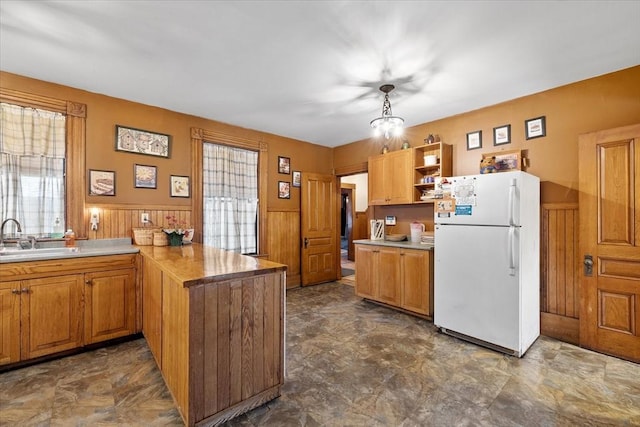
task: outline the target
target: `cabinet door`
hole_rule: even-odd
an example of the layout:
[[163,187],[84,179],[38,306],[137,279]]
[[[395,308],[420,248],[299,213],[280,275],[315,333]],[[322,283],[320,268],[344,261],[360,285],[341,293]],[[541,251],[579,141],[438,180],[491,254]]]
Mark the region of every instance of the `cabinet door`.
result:
[[21,358],[24,360],[75,348],[82,345],[82,331],[81,327],[82,315],[82,275],[69,275],[39,279],[22,280],[21,301],[21,311],[22,339]]
[[368,168],[368,193],[369,205],[383,205],[387,203],[387,186],[385,176],[385,167],[384,169],[385,158],[384,155],[369,157]]
[[135,270],[131,268],[111,271],[89,273],[85,274],[85,344],[93,343],[133,334],[135,333]]
[[16,362],[20,360],[20,296],[21,282],[17,281],[0,283],[0,365]]
[[399,306],[401,301],[401,284],[400,251],[398,248],[381,246],[377,248],[377,256],[376,269],[374,273],[378,281],[378,295],[377,300],[392,305]]
[[432,315],[430,308],[431,304],[432,265],[430,261],[432,256],[432,251],[414,250],[403,250],[401,257],[402,280],[403,284],[401,308],[425,315]]
[[143,257],[142,276],[143,322],[143,333],[158,366],[162,368],[161,362],[162,358],[162,272],[147,257]]
[[375,273],[375,257],[378,246],[364,245],[356,245],[355,262],[356,266],[355,291],[356,295],[365,298],[376,299],[378,294],[377,285],[377,276]]
[[387,204],[404,204],[412,202],[413,186],[413,174],[412,150],[402,150],[393,153],[389,153],[384,166],[384,171],[387,199]]

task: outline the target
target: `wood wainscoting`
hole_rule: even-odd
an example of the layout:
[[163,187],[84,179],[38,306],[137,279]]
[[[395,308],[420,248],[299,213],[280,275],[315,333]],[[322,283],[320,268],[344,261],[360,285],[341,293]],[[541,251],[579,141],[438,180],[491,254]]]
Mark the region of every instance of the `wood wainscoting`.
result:
[[580,308],[579,287],[580,259],[578,241],[579,232],[578,221],[578,203],[550,203],[542,205],[541,252],[541,334],[579,345],[579,318]]
[[[141,213],[148,213],[151,223],[146,226],[152,227],[162,227],[168,224],[166,216],[174,216],[179,221],[191,226],[191,208],[175,206],[171,210],[164,207],[155,206],[87,204],[84,210],[84,220],[87,225],[87,239],[94,239],[125,238],[132,238],[132,229],[144,226],[141,221]],[[91,212],[94,208],[98,210],[99,218],[98,231],[92,231],[88,225],[91,217]],[[70,224],[71,228],[75,228],[75,224]]]
[[281,211],[268,211],[267,216],[267,235],[268,235],[266,252],[270,261],[276,262],[287,265],[286,284],[287,289],[300,286],[301,282],[301,266],[300,259],[301,255],[300,240],[300,210],[283,210]]

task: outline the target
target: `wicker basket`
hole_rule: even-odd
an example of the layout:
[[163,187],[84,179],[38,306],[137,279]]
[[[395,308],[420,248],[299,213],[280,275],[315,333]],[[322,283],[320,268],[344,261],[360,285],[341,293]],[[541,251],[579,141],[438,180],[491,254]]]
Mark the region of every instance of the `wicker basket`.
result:
[[168,244],[168,238],[167,234],[161,231],[155,231],[153,234],[153,246],[167,246]]
[[153,236],[154,232],[157,232],[161,230],[160,228],[133,228],[132,231],[133,236],[134,244],[144,246],[148,246],[153,244]]

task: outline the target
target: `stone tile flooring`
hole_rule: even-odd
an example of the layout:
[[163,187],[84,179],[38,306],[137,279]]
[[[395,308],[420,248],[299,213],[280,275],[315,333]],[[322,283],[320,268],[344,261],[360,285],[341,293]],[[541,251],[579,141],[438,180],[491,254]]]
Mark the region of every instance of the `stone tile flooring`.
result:
[[[541,336],[521,360],[437,333],[432,323],[363,301],[354,296],[354,288],[337,282],[306,288],[290,290],[287,295],[287,372],[281,397],[225,424],[232,426],[640,426],[640,365],[599,354]],[[182,422],[143,338],[123,344],[0,374],[0,426],[179,426]]]

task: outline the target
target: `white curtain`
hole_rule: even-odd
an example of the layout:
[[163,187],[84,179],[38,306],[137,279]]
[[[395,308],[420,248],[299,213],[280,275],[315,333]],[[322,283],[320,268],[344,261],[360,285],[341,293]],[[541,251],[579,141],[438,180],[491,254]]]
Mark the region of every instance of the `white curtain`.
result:
[[[1,112],[0,123],[0,195],[1,199],[0,219],[15,218],[22,224],[22,233],[40,236],[53,232],[53,225],[57,217],[64,221],[65,192],[64,185],[65,143],[65,116],[59,113],[2,103],[0,107]],[[11,231],[12,224],[6,229]]]
[[203,143],[203,244],[246,254],[257,253],[258,171],[258,152],[211,143]]

